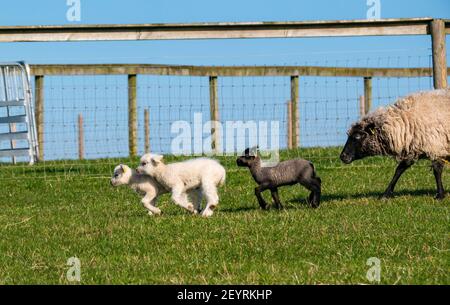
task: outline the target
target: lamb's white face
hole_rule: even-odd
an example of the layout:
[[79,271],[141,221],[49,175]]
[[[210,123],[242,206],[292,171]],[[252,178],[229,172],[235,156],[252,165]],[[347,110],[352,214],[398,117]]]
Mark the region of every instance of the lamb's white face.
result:
[[132,173],[131,169],[126,165],[121,164],[115,167],[113,175],[110,181],[112,186],[116,186],[125,185],[129,183]]
[[140,164],[136,170],[137,172],[141,174],[145,174],[149,176],[154,176],[157,170],[158,166],[160,166],[162,163],[163,156],[162,155],[150,154],[146,154],[142,156],[140,160]]

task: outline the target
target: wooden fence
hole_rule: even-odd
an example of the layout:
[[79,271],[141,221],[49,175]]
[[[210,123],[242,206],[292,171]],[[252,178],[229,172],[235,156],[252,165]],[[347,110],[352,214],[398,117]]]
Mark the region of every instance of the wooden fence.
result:
[[[340,76],[364,78],[364,112],[369,111],[371,104],[371,77],[410,77],[433,76],[434,88],[446,88],[448,71],[446,60],[446,35],[450,33],[450,20],[429,18],[408,18],[401,19],[319,21],[267,22],[242,22],[165,24],[79,25],[45,26],[0,26],[0,42],[109,41],[180,39],[232,39],[255,38],[288,38],[319,37],[415,35],[431,35],[433,69],[419,68],[399,69],[365,68],[321,67],[207,67],[150,65],[32,65],[32,73],[36,79],[36,118],[41,160],[43,153],[43,123],[44,117],[43,88],[44,75],[106,75],[117,74],[128,75],[129,95],[129,147],[131,156],[137,155],[136,127],[136,74],[209,76],[211,120],[219,120],[219,110],[217,106],[217,76],[291,76],[291,101],[288,111],[292,122],[289,133],[292,137],[288,142],[295,146],[299,144],[298,82],[300,76]],[[213,140],[213,147],[217,146],[218,136],[216,132],[216,126],[212,126]]]
[[[300,142],[299,114],[299,79],[303,76],[348,77],[358,77],[363,79],[364,85],[363,105],[359,105],[365,114],[370,110],[372,103],[372,77],[431,77],[434,71],[430,68],[359,68],[337,67],[303,66],[237,66],[229,67],[164,65],[136,64],[111,64],[109,65],[30,65],[31,73],[35,78],[35,85],[36,107],[35,112],[38,135],[40,160],[43,160],[44,140],[44,86],[45,76],[90,75],[128,75],[128,130],[129,152],[131,157],[135,157],[137,153],[137,74],[145,75],[204,76],[209,78],[210,105],[211,121],[216,122],[220,121],[220,116],[218,96],[218,77],[225,76],[281,76],[290,77],[290,99],[287,104],[287,116],[289,121],[287,125],[288,142],[288,148],[298,147]],[[148,110],[146,110],[145,119],[145,150],[150,151],[150,145],[148,139],[150,131],[148,125],[150,124]],[[212,149],[216,149],[219,145],[220,136],[216,131],[217,127],[214,123],[211,129],[212,139]],[[82,131],[82,125],[78,130]]]

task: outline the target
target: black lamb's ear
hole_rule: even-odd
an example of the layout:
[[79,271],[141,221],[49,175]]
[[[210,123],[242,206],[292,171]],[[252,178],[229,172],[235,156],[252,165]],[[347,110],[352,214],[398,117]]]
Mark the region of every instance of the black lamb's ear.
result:
[[248,157],[250,154],[250,148],[246,148],[244,152],[244,156]]

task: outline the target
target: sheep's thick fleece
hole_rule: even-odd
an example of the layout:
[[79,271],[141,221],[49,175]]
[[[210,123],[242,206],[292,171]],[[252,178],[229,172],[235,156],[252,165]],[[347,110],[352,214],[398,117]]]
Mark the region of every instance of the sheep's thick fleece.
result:
[[207,180],[210,185],[223,185],[225,181],[225,170],[216,160],[205,158],[197,158],[180,162],[166,164],[161,172],[156,172],[155,177],[160,184],[170,189],[181,180],[184,184],[184,189],[188,190],[202,185],[202,180]]
[[425,156],[432,160],[448,157],[450,154],[450,89],[442,89],[415,93],[400,99],[393,105],[378,109],[362,118],[357,124],[363,127],[373,123],[380,132],[379,136],[380,142],[385,143],[384,151],[380,151],[381,154],[386,154],[394,156],[398,161],[405,160],[415,160]]

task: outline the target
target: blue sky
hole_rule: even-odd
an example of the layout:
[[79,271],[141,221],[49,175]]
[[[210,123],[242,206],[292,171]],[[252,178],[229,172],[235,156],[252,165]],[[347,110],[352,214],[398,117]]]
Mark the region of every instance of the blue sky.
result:
[[[82,62],[130,62],[208,64],[296,64],[322,62],[327,59],[331,61],[350,59],[389,55],[417,55],[426,54],[429,47],[429,37],[370,37],[366,38],[290,39],[222,40],[196,41],[164,41],[57,43],[9,44],[0,44],[0,60],[4,61],[22,59],[35,63]],[[187,0],[150,1],[140,0],[117,1],[97,0],[81,0],[81,23],[162,23],[233,21],[268,21],[365,19],[368,8],[365,0],[280,0],[276,1],[260,0],[229,0],[225,1]],[[71,24],[66,18],[67,5],[65,0],[17,0],[13,1],[2,1],[0,13],[0,25]],[[381,18],[427,17],[450,18],[450,0],[381,0]]]
[[[409,36],[403,37],[311,38],[269,39],[97,42],[41,43],[0,43],[0,62],[25,60],[29,63],[140,63],[209,65],[307,65],[401,67],[431,66],[430,36]],[[48,159],[77,158],[77,114],[84,114],[87,158],[122,156],[127,156],[127,92],[125,76],[95,77],[45,77],[45,154]],[[368,8],[365,0],[245,0],[209,1],[201,0],[155,1],[133,0],[123,1],[81,0],[81,23],[90,24],[213,22],[226,21],[283,21],[365,19]],[[343,144],[347,127],[359,117],[359,97],[363,92],[363,81],[358,78],[336,78],[302,77],[300,81],[300,114],[301,146],[334,146]],[[170,132],[171,123],[180,119],[192,121],[194,112],[201,111],[206,121],[209,116],[208,84],[206,78],[138,76],[139,153],[143,151],[142,116],[144,108],[151,107],[151,144],[154,151],[168,153],[173,136]],[[285,104],[290,92],[289,78],[225,78],[219,79],[221,118],[228,120],[278,120],[282,126],[280,146],[286,146],[286,117]],[[35,25],[74,24],[66,20],[67,0],[3,1],[0,7],[0,25]],[[450,0],[381,0],[381,18],[402,18],[421,17],[450,18]],[[375,78],[374,83],[374,107],[391,103],[398,97],[412,91],[432,88],[431,78],[405,79],[387,79]],[[450,42],[447,36],[447,45],[450,50]]]

